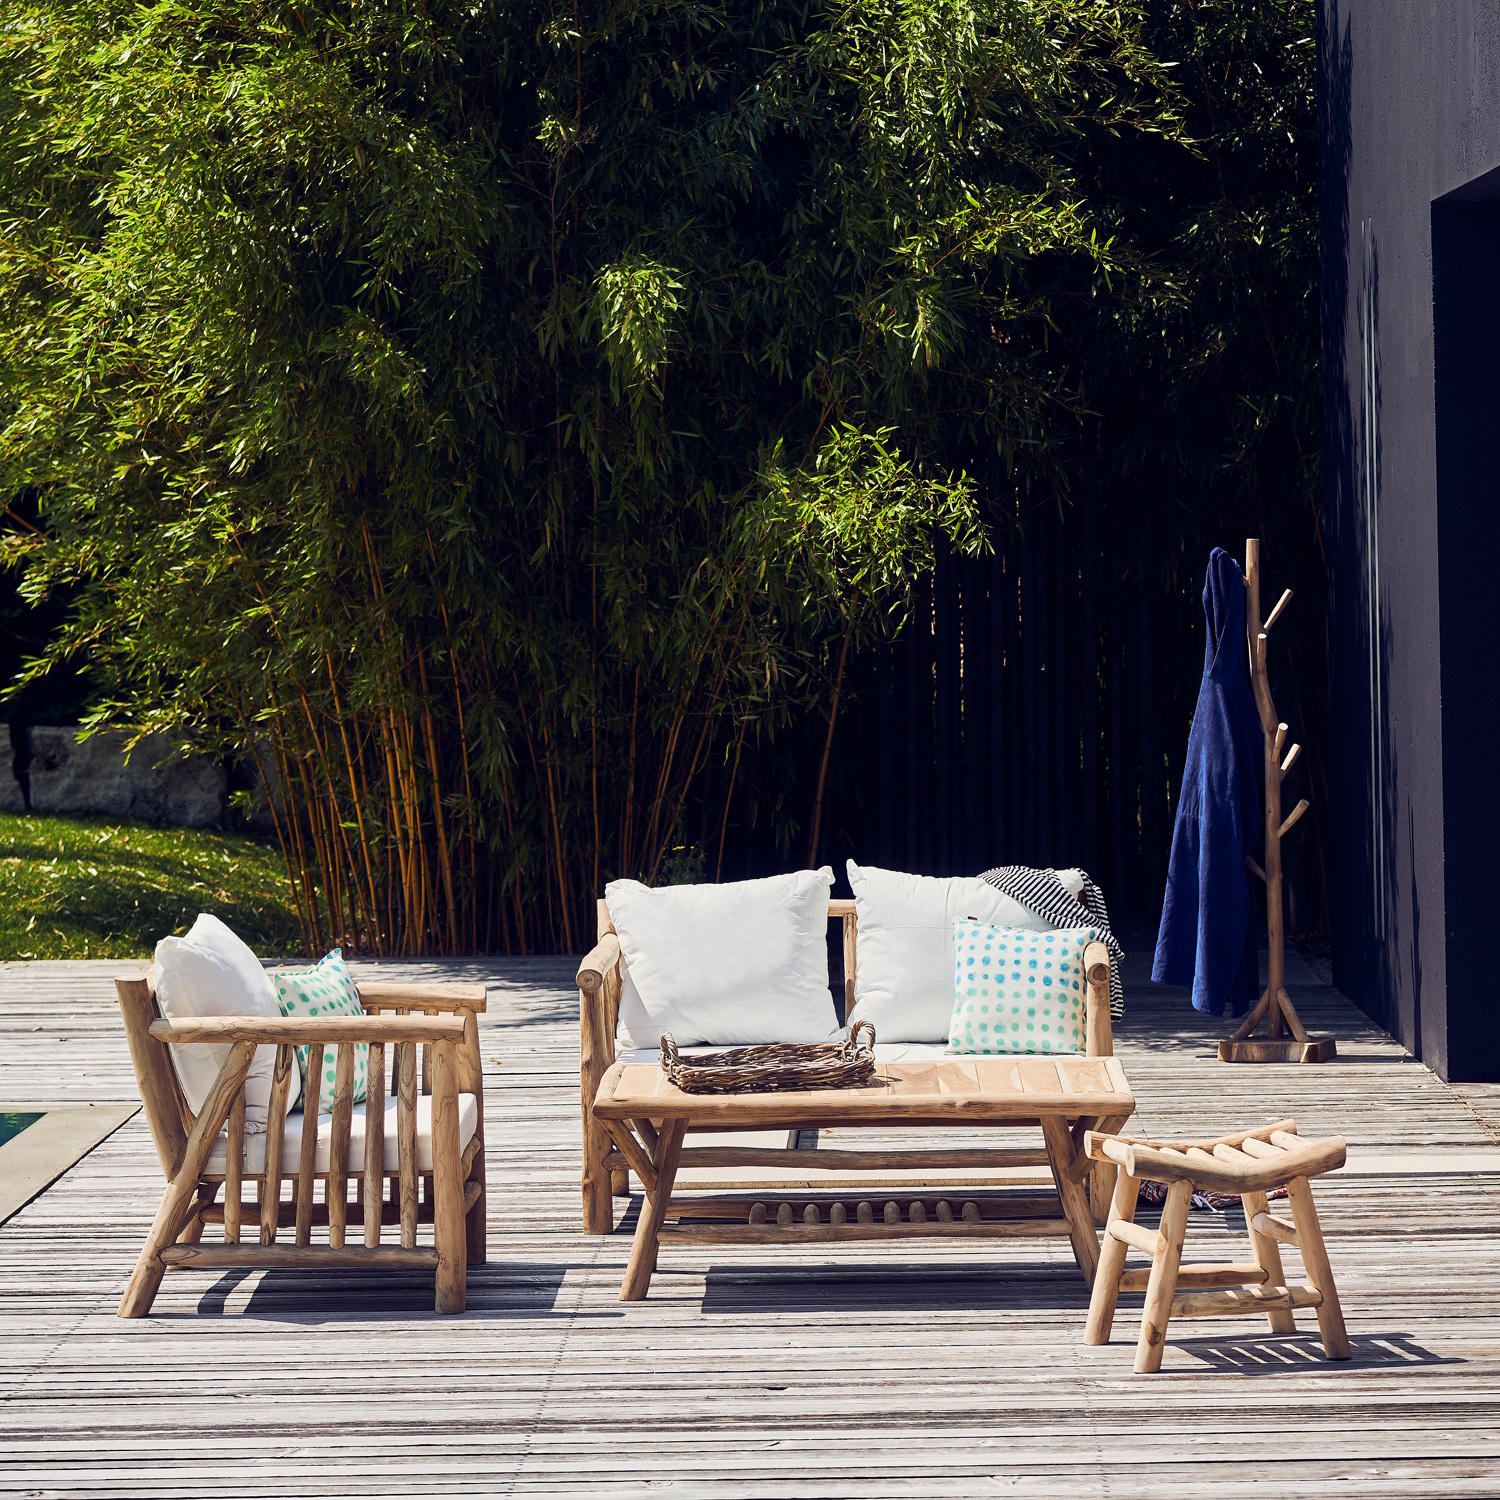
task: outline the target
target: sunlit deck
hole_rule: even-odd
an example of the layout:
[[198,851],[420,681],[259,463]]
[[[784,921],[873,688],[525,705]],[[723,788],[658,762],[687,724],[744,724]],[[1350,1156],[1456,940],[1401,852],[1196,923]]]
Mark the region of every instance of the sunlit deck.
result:
[[[429,1278],[374,1272],[339,1284],[297,1273],[185,1272],[168,1276],[149,1321],[122,1322],[114,1311],[164,1184],[143,1117],[137,1115],[0,1228],[0,1492],[68,1496],[580,1494],[789,1495],[1494,1495],[1500,1491],[1500,1088],[1453,1090],[1412,1060],[1331,989],[1291,987],[1304,1020],[1339,1037],[1340,1060],[1324,1067],[1227,1067],[1212,1059],[1223,1025],[1194,1015],[1180,994],[1127,983],[1128,1015],[1115,1034],[1145,1134],[1199,1133],[1294,1114],[1303,1134],[1344,1134],[1351,1161],[1315,1187],[1355,1353],[1351,1364],[1325,1363],[1310,1312],[1295,1337],[1271,1339],[1259,1321],[1174,1323],[1161,1377],[1131,1374],[1140,1296],[1122,1296],[1113,1345],[1091,1350],[1080,1342],[1088,1297],[1065,1243],[999,1240],[957,1247],[914,1241],[823,1250],[665,1249],[646,1303],[616,1300],[631,1239],[580,1233],[577,1002],[567,959],[383,965],[382,970],[489,982],[484,1038],[491,1262],[470,1272],[466,1316],[437,1319]],[[134,1084],[110,984],[117,962],[0,966],[0,1109],[134,1101]],[[1188,1249],[1197,1258],[1242,1259],[1243,1216],[1194,1213]]]

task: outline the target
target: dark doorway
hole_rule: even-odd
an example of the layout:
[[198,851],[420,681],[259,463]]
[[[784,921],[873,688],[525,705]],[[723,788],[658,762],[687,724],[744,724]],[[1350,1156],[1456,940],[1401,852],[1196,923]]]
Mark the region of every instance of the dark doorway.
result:
[[1500,317],[1500,170],[1432,204],[1433,293],[1441,660],[1446,988],[1446,1023],[1433,1013],[1442,999],[1429,993],[1422,1040],[1424,1060],[1451,1081],[1500,1080],[1500,1041],[1485,973],[1493,923],[1492,864],[1500,837],[1500,694],[1494,680],[1493,655],[1500,646],[1500,584],[1494,564],[1500,550]]

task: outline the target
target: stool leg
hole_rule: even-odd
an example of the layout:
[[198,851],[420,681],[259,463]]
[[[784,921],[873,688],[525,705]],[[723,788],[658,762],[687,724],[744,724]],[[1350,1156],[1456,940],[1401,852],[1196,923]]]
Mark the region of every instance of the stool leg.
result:
[[[1268,1284],[1280,1286],[1287,1283],[1277,1242],[1269,1236],[1259,1234],[1251,1227],[1250,1234],[1256,1263],[1267,1272]],[[1272,1333],[1295,1333],[1296,1327],[1293,1312],[1288,1308],[1275,1308],[1266,1312]],[[1270,1212],[1265,1192],[1242,1193],[1242,1203],[1248,1227],[1252,1223],[1256,1214]]]
[[1085,1182],[1094,1224],[1101,1229],[1108,1223],[1115,1184],[1116,1164],[1110,1162],[1094,1161]]
[[1304,1176],[1288,1182],[1288,1194],[1305,1268],[1312,1283],[1323,1297],[1316,1311],[1327,1358],[1341,1360],[1351,1358],[1351,1352],[1344,1321],[1309,1182]]
[[[1109,1235],[1106,1228],[1098,1266],[1096,1270],[1084,1340],[1087,1345],[1101,1345],[1109,1342],[1117,1299],[1119,1282],[1125,1267],[1127,1246]],[[1132,1177],[1122,1168],[1118,1170],[1108,1221],[1133,1221],[1139,1192],[1139,1180]]]
[[1164,1243],[1154,1256],[1148,1286],[1134,1369],[1138,1373],[1154,1373],[1160,1368],[1180,1262],[1193,1189],[1190,1181],[1179,1179],[1170,1184],[1161,1219],[1159,1232]]

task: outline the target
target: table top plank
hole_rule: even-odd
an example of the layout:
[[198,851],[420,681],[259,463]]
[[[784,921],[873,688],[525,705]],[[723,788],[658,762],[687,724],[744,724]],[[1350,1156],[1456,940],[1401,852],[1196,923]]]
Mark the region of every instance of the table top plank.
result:
[[1069,1117],[1132,1114],[1135,1101],[1116,1059],[1035,1056],[980,1056],[929,1061],[877,1064],[874,1082],[861,1088],[770,1091],[751,1094],[687,1094],[670,1083],[658,1064],[616,1063],[606,1072],[596,1096],[595,1113],[602,1119],[685,1119],[748,1128],[769,1123],[875,1125],[887,1122],[946,1124],[1035,1119],[1044,1114]]

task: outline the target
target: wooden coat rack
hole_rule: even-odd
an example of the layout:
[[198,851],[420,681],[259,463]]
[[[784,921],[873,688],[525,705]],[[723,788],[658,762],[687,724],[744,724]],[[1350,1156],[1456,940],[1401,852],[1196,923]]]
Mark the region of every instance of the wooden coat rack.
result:
[[[1268,634],[1292,598],[1291,590],[1285,590],[1270,615],[1262,621],[1260,593],[1260,540],[1246,540],[1246,623],[1251,683],[1265,739],[1265,795],[1264,870],[1247,856],[1247,867],[1265,882],[1269,957],[1267,989],[1232,1037],[1219,1042],[1219,1060],[1229,1062],[1322,1062],[1337,1055],[1333,1037],[1310,1038],[1285,989],[1284,923],[1282,905],[1281,839],[1302,817],[1310,804],[1303,798],[1284,821],[1281,816],[1281,783],[1300,754],[1300,745],[1293,744],[1282,760],[1288,725],[1279,722],[1270,692],[1267,665]],[[1253,1034],[1264,1018],[1268,1035],[1258,1038]]]

